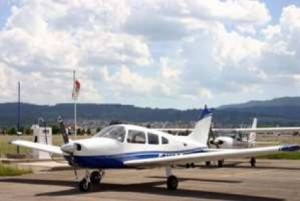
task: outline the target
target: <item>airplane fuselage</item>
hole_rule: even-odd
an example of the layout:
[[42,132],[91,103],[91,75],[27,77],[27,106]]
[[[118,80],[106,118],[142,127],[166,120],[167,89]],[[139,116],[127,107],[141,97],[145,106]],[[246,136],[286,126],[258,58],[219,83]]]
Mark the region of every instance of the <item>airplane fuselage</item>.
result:
[[[63,146],[61,150],[72,149],[72,159],[74,164],[80,167],[87,168],[109,169],[112,168],[127,168],[124,164],[125,161],[142,159],[155,158],[188,154],[195,153],[204,152],[206,147],[202,146],[198,143],[192,141],[185,137],[174,136],[160,131],[156,131],[142,127],[122,124],[123,125],[117,125],[111,126],[112,130],[107,129],[110,134],[106,135],[105,131],[91,138],[87,139],[73,141]],[[119,133],[114,133],[114,129],[119,131]]]

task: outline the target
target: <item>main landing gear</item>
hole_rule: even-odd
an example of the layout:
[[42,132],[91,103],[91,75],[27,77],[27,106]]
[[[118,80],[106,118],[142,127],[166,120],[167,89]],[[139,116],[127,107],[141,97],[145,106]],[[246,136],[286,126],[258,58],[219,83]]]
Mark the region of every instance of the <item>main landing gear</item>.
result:
[[218,167],[223,167],[224,165],[224,160],[218,160]]
[[78,186],[80,191],[83,192],[88,192],[90,190],[91,186],[91,184],[98,184],[100,183],[103,176],[104,176],[104,170],[94,171],[90,174],[88,170],[86,170],[86,174],[84,178],[79,182],[79,186]]
[[253,156],[250,160],[251,167],[256,167],[256,160]]
[[176,176],[174,175],[173,174],[171,170],[171,167],[166,167],[166,168],[167,184],[166,182],[167,186],[167,189],[170,190],[176,190],[178,186],[178,180]]

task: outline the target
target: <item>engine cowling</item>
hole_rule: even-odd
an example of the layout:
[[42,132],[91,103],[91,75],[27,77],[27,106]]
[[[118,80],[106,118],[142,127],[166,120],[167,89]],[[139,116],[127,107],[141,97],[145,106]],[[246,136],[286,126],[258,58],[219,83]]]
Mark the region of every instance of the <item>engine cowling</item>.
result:
[[222,148],[224,149],[229,148],[233,148],[233,143],[234,143],[232,138],[230,137],[218,137],[213,140],[210,140],[210,144],[217,147],[218,148]]

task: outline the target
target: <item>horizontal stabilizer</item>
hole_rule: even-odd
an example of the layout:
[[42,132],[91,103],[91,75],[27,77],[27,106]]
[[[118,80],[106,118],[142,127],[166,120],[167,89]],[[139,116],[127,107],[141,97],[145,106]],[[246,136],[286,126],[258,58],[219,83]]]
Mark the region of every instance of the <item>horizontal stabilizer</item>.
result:
[[61,155],[64,155],[60,147],[56,146],[43,144],[39,143],[29,142],[31,141],[19,140],[15,140],[10,143],[12,144],[29,148],[50,153]]

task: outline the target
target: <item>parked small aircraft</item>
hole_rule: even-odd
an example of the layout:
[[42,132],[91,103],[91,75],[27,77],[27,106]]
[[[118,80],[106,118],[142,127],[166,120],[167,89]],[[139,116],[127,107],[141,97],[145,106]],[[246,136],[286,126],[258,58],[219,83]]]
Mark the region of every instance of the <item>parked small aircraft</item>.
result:
[[[255,147],[256,139],[256,132],[240,133],[242,132],[234,132],[229,134],[218,136],[216,138],[216,131],[211,131],[211,137],[209,140],[209,146],[210,148],[214,147],[218,149],[231,149],[250,148]],[[255,167],[256,163],[256,159],[253,157],[251,157],[250,161],[251,167]],[[256,129],[257,127],[257,118],[254,118],[253,121],[251,129]],[[224,160],[219,160],[218,163],[218,167],[222,167],[224,163]],[[208,165],[209,167],[210,163],[208,160],[206,163],[207,167]]]
[[[243,133],[239,132],[239,133],[234,132],[229,134],[218,136],[216,138],[215,132],[217,131],[212,131],[211,138],[209,141],[209,143],[210,147],[214,146],[217,148],[224,149],[231,148],[229,149],[236,148],[248,148],[253,147],[255,146],[256,138],[256,132]],[[253,120],[252,129],[256,129],[257,125],[257,118],[254,118]]]
[[[202,113],[201,117],[194,129],[189,136],[174,136],[164,132],[139,126],[125,124],[113,125],[105,128],[91,138],[71,141],[66,132],[62,120],[60,120],[60,125],[63,132],[64,145],[60,147],[21,140],[15,140],[10,143],[55,154],[62,155],[74,169],[79,168],[87,169],[84,177],[79,183],[79,189],[83,192],[89,191],[91,184],[100,183],[105,169],[122,168],[142,168],[165,167],[167,182],[167,189],[172,190],[177,189],[178,183],[177,177],[172,173],[171,168],[176,165],[205,161],[216,160],[239,157],[252,157],[258,155],[284,151],[295,151],[300,149],[300,145],[285,145],[255,148],[235,149],[214,149],[208,148],[207,143],[211,122],[212,114],[206,107]],[[97,170],[90,173],[91,168]]]

